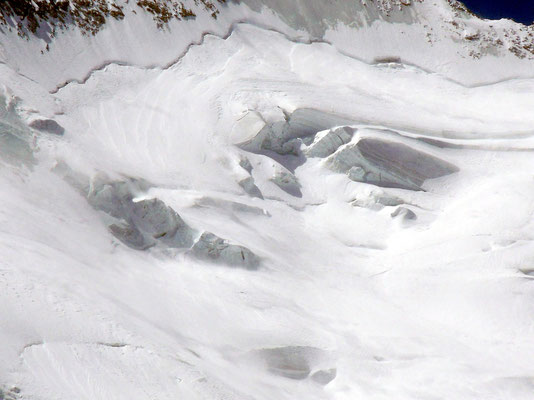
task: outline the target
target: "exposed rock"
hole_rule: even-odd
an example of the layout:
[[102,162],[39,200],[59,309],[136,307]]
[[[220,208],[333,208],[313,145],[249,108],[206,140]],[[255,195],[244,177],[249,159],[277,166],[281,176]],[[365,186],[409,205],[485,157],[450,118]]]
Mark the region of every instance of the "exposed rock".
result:
[[248,269],[255,269],[259,267],[260,261],[258,257],[250,250],[242,246],[230,244],[226,240],[208,232],[204,232],[192,248],[192,254],[199,259],[227,265],[235,267],[240,267]]
[[143,250],[160,243],[167,247],[178,248],[187,248],[192,246],[195,233],[178,215],[174,210],[158,199],[134,201],[134,194],[146,191],[149,187],[148,183],[141,180],[131,180],[111,182],[105,175],[97,176],[92,182],[85,176],[74,171],[64,163],[58,163],[54,170],[82,194],[93,208],[104,213],[106,221],[111,232],[116,238],[131,248]]
[[178,248],[188,248],[192,246],[194,241],[193,238],[194,230],[190,228],[176,212],[162,201],[158,199],[152,199],[133,202],[131,209],[131,219],[137,228],[144,232],[149,234],[155,239],[159,239],[169,247]]
[[246,157],[242,157],[239,162],[239,165],[244,169],[250,174],[251,173],[253,168],[251,163],[249,159]]
[[[242,246],[230,244],[226,240],[207,232],[203,233],[195,243],[196,231],[187,225],[183,219],[170,207],[161,200],[156,198],[135,201],[134,193],[146,191],[149,187],[148,183],[141,180],[131,180],[111,183],[105,175],[98,176],[91,182],[82,174],[78,174],[65,164],[61,162],[56,168],[56,172],[60,174],[83,195],[87,197],[89,204],[94,208],[104,213],[104,219],[107,223],[110,231],[114,236],[128,247],[138,250],[145,250],[151,247],[157,246],[165,248],[188,249],[198,258],[218,263],[251,269],[257,268],[260,263],[259,258],[248,249]],[[239,211],[252,212],[256,214],[267,215],[264,210],[238,203],[226,202],[225,205],[229,205]]]
[[307,157],[315,157],[326,158],[332,154],[340,147],[350,142],[356,130],[354,128],[346,127],[338,127],[327,131],[323,131],[318,133],[313,143],[303,151]]
[[282,144],[281,148],[278,152],[279,154],[284,155],[290,154],[294,155],[298,155],[300,153],[300,149],[303,143],[302,139],[300,138],[295,138],[287,141]]
[[401,217],[403,221],[408,220],[413,220],[417,219],[417,215],[411,210],[405,207],[400,206],[391,215],[392,219],[393,218]]
[[250,176],[238,182],[239,185],[244,189],[246,193],[253,197],[257,197],[258,198],[263,199],[263,196],[260,190],[255,184],[254,177]]
[[117,223],[109,226],[109,229],[112,234],[123,243],[129,247],[135,249],[140,250],[144,250],[153,246],[155,242],[147,239],[136,227],[127,223]]
[[93,188],[88,190],[87,199],[90,205],[96,209],[104,212],[116,218],[124,218],[128,213],[128,209],[133,200],[132,189],[129,182],[109,182],[111,183],[97,184],[93,184]]
[[[99,207],[95,207],[124,222],[112,224],[109,229],[117,238],[130,247],[137,249],[146,249],[159,243],[170,248],[190,248],[194,242],[195,231],[187,225],[175,211],[159,199],[152,199],[135,202],[123,196],[120,202],[115,202],[120,196],[110,194],[110,185],[100,192],[106,194],[99,197]],[[103,199],[111,200],[107,204]]]
[[[29,33],[38,34],[41,28],[46,24],[50,26],[50,37],[54,36],[57,29],[67,29],[71,24],[80,28],[83,34],[90,33],[94,35],[99,32],[109,19],[121,20],[125,18],[124,3],[118,0],[53,0],[35,0],[31,1],[11,0],[2,0],[0,4],[0,25],[5,26],[14,25],[20,36],[28,37]],[[187,2],[175,0],[136,0],[135,5],[139,11],[144,11],[151,14],[156,25],[161,29],[172,20],[186,20],[196,18],[196,12],[186,6]],[[224,4],[227,0],[195,0],[194,4],[198,7],[202,6],[203,12],[207,12],[216,20],[219,13],[218,4]]]
[[29,123],[30,127],[39,131],[57,135],[61,136],[65,132],[64,128],[55,121],[50,119],[36,119]]
[[347,145],[328,158],[328,163],[333,170],[340,172],[347,173],[351,179],[384,187],[402,188],[412,190],[423,190],[422,186],[427,179],[432,179],[448,175],[458,171],[457,167],[441,159],[402,143],[380,138],[370,138],[366,137],[353,144]]
[[172,248],[189,248],[193,245],[195,233],[172,208],[168,207],[164,202],[157,198],[138,201],[134,201],[134,192],[139,191],[143,183],[138,183],[134,181],[124,182],[94,183],[87,196],[88,201],[94,208],[103,212],[126,224],[115,224],[115,227],[110,226],[111,232],[121,241],[132,248],[143,249],[159,243]]
[[3,390],[0,387],[0,400],[16,400],[20,398],[21,389],[16,386],[12,386],[8,391],[7,389]]
[[312,374],[311,377],[312,380],[322,385],[326,385],[336,378],[337,374],[337,369],[333,368],[326,370],[320,370]]
[[400,57],[396,56],[383,56],[381,57],[375,57],[373,61],[373,63],[378,64],[402,64],[402,60]]
[[117,0],[98,0],[86,1],[82,0],[62,1],[35,0],[27,1],[7,0],[0,2],[0,25],[7,25],[11,24],[15,25],[20,36],[28,36],[28,33],[36,34],[42,25],[47,24],[52,28],[50,36],[53,36],[56,28],[63,29],[67,28],[69,24],[77,25],[84,33],[89,33],[96,34],[105,23],[108,17],[120,20],[124,18],[123,8]]
[[278,168],[273,176],[270,180],[280,188],[289,194],[296,197],[302,197],[301,186],[297,178],[293,174],[286,170],[281,168]]
[[402,199],[398,197],[386,194],[384,194],[376,197],[376,203],[385,206],[397,206],[405,203],[406,202]]
[[154,198],[155,199],[143,200],[136,202],[132,202],[131,209],[131,219],[139,228],[157,238],[170,234],[175,232],[179,223],[178,220],[183,223],[180,217],[169,207],[164,204],[161,200]]

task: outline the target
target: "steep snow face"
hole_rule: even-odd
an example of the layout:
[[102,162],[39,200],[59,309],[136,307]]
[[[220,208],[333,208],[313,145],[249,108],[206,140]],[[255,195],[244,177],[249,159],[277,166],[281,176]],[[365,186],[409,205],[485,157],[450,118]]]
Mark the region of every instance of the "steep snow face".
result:
[[[2,69],[12,69],[52,91],[72,80],[84,81],[91,72],[111,63],[149,67],[166,67],[176,62],[192,43],[201,43],[206,33],[227,37],[236,25],[243,22],[280,32],[294,40],[305,41],[324,41],[332,44],[341,52],[369,63],[398,61],[440,74],[468,86],[479,85],[507,79],[532,77],[531,61],[534,56],[534,26],[529,27],[506,20],[496,21],[484,21],[473,16],[456,0],[378,0],[368,1],[358,0],[312,1],[250,0],[225,2],[201,1],[130,1],[114,0],[111,4],[120,9],[120,16],[111,17],[113,6],[107,5],[107,13],[100,14],[98,30],[66,24],[66,29],[54,28],[43,21],[35,35],[24,29],[27,38],[20,38],[16,26],[20,21],[13,17],[6,17],[7,23],[2,28],[4,34],[0,37]],[[193,11],[194,17],[180,17],[181,8]],[[161,6],[170,7],[169,15],[161,20]],[[71,5],[75,10],[82,2],[73,0]],[[204,4],[210,3],[217,12],[214,19],[212,9]],[[82,9],[81,16],[90,11]],[[52,19],[49,24],[58,22]]]
[[[220,6],[217,19],[197,11],[196,19],[169,22],[162,32],[133,2],[124,5],[124,21],[109,20],[95,36],[83,36],[76,28],[59,34],[41,55],[41,39],[21,41],[7,31],[1,38],[5,63],[0,65],[0,198],[0,399],[353,399],[531,399],[534,388],[533,244],[534,184],[534,82],[531,61],[493,44],[478,58],[465,56],[502,27],[524,28],[507,21],[480,21],[443,2],[246,1]],[[462,25],[479,27],[479,39],[455,37]],[[446,14],[459,26],[447,29]],[[422,33],[435,31],[430,45]]]

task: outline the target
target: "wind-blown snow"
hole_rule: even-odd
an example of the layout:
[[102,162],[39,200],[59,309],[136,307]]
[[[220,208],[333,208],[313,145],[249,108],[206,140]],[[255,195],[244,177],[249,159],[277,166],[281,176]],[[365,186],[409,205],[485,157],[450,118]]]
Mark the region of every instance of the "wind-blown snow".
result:
[[[48,54],[40,55],[38,38],[22,43],[6,33],[2,38],[5,61],[1,66],[2,98],[0,138],[0,398],[13,399],[426,399],[531,399],[534,388],[534,174],[534,81],[531,61],[506,54],[441,62],[466,49],[439,33],[436,47],[423,50],[419,41],[395,42],[401,30],[409,37],[437,18],[430,10],[433,2],[417,3],[392,16],[355,30],[334,12],[320,24],[302,10],[304,21],[283,16],[283,3],[272,0],[263,11],[255,1],[226,5],[217,21],[200,15],[195,21],[173,22],[165,34],[148,24],[146,15],[128,15],[123,22],[112,21],[94,38],[70,30],[55,39]],[[376,50],[375,44],[384,37],[396,37]],[[474,19],[470,23],[486,27],[490,23]],[[441,3],[440,13],[452,12]]]

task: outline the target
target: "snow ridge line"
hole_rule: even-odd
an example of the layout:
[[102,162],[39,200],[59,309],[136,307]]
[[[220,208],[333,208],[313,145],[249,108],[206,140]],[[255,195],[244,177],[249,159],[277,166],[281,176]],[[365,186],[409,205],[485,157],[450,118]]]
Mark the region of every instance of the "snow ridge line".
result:
[[[248,25],[252,26],[282,35],[289,41],[296,44],[312,45],[313,44],[326,44],[332,46],[339,54],[371,66],[377,64],[365,60],[353,55],[339,49],[330,41],[323,39],[312,38],[306,39],[293,37],[274,28],[262,25],[245,19],[237,21],[231,24],[226,34],[221,35],[208,31],[201,33],[200,40],[191,42],[175,59],[164,65],[152,65],[142,66],[118,60],[116,61],[106,61],[95,67],[89,70],[85,77],[78,79],[76,78],[70,79],[58,85],[48,93],[52,94],[56,94],[62,89],[72,83],[84,84],[92,77],[93,73],[100,71],[111,65],[136,67],[141,69],[150,70],[159,69],[166,70],[178,64],[187,54],[192,47],[199,46],[203,44],[207,36],[212,36],[226,41],[235,31],[241,25]],[[400,64],[417,69],[427,74],[436,74],[441,76],[447,81],[468,89],[495,85],[506,82],[518,80],[529,80],[534,79],[534,74],[527,78],[518,76],[479,84],[468,85],[434,71],[425,68],[418,65],[401,60]]]
[[56,341],[51,342],[38,341],[25,344],[22,349],[19,353],[19,357],[23,357],[25,352],[29,349],[35,347],[44,346],[47,344],[62,344],[69,345],[92,346],[100,346],[114,348],[122,348],[129,347],[135,349],[145,349],[145,347],[140,345],[135,345],[123,342],[100,342],[102,341],[94,342],[54,342]]

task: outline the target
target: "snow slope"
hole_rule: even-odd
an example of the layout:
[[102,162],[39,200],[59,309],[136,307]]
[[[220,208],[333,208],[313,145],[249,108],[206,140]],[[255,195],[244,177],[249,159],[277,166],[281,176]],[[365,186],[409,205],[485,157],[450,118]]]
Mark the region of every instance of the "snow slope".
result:
[[[7,30],[2,36],[0,158],[0,399],[63,399],[531,399],[534,388],[533,242],[534,184],[534,94],[533,60],[510,51],[504,33],[528,36],[528,28],[506,21],[481,21],[437,0],[399,7],[395,2],[244,1],[222,5],[217,20],[198,12],[195,20],[173,21],[159,31],[148,14],[132,12],[136,4],[125,4],[125,20],[110,20],[96,36],[83,35],[76,27],[59,34],[42,54],[43,38],[22,39]],[[492,43],[502,34],[503,45]]]

